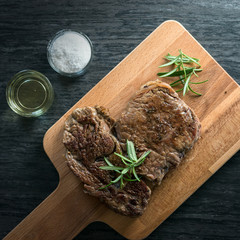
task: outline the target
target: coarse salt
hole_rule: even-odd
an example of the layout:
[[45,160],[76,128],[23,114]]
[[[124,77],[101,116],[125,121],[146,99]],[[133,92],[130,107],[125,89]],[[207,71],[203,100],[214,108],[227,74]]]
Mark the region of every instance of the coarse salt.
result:
[[91,58],[91,50],[92,52],[91,46],[88,40],[82,35],[76,32],[70,31],[65,31],[64,33],[55,39],[52,43],[52,45],[50,51],[50,55],[52,62],[56,68],[60,70],[62,72],[69,73],[69,74],[78,72],[85,68],[86,66],[89,62]]

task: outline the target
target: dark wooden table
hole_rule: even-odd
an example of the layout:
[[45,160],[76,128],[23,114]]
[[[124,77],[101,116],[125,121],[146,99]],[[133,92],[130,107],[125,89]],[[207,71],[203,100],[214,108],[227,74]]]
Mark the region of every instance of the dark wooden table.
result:
[[[1,143],[0,160],[0,237],[3,237],[25,217],[55,189],[58,183],[58,174],[43,150],[42,141],[45,132],[58,119],[146,37],[165,20],[174,19],[182,23],[190,32],[238,83],[240,83],[240,0],[232,0],[173,1],[165,0],[156,1],[150,0],[146,1],[76,0],[67,1],[59,0],[16,1],[8,0],[0,0],[0,105],[0,139]],[[238,152],[208,181],[146,239],[174,239],[240,239],[240,152]],[[46,75],[51,81],[55,91],[55,98],[52,108],[44,115],[35,119],[28,119],[20,117],[10,110],[5,99],[6,84],[14,74],[23,69],[34,69]],[[55,33],[64,28],[69,28],[86,33],[92,40],[94,47],[94,57],[91,66],[85,75],[76,79],[69,79],[61,77],[50,68],[46,56],[46,47],[49,40]],[[120,235],[103,223],[92,223],[75,238],[78,239],[123,239]]]

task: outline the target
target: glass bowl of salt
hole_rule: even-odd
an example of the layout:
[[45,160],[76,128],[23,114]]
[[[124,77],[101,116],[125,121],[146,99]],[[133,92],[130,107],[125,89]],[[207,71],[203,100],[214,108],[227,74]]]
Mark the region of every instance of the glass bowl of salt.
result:
[[73,31],[69,29],[65,29],[56,33],[55,37],[48,43],[47,51],[47,55],[48,61],[51,67],[58,73],[64,76],[71,77],[76,77],[84,74],[89,66],[91,62],[93,53],[93,48],[91,40],[84,33],[80,32]]

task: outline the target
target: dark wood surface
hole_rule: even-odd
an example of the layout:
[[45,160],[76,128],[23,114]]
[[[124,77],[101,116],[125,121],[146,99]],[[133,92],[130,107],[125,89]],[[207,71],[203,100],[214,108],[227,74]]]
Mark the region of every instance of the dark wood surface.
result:
[[[89,1],[78,0],[68,1],[59,0],[49,1],[24,1],[0,0],[0,96],[0,139],[1,143],[0,160],[0,238],[4,237],[13,228],[25,217],[55,189],[58,183],[58,174],[43,150],[42,142],[45,131],[58,119],[146,37],[165,20],[172,19],[179,21],[206,49],[240,85],[240,0],[229,0],[176,1],[161,0],[157,1],[99,1],[95,0]],[[240,152],[238,152],[211,178],[161,225],[146,239],[240,239],[240,186]],[[5,97],[6,84],[14,74],[23,69],[33,69],[45,74],[50,80],[55,90],[55,99],[52,107],[45,115],[34,119],[27,119],[17,115],[8,107]],[[46,56],[46,47],[48,42],[55,33],[63,28],[69,28],[86,33],[92,41],[94,46],[94,56],[93,61],[88,71],[84,76],[74,79],[62,78],[50,68]],[[103,223],[92,223],[78,235],[75,239],[123,239],[120,235]]]

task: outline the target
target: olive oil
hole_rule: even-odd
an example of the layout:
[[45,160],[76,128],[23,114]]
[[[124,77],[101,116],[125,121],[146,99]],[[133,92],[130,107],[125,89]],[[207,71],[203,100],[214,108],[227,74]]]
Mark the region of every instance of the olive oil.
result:
[[42,103],[43,105],[46,98],[46,89],[42,83],[37,81],[37,80],[28,79],[23,82],[22,83],[17,90],[17,100],[21,106],[21,107],[29,109],[35,109],[41,107]]
[[38,72],[31,70],[25,70],[16,74],[13,78],[9,83],[6,90],[7,101],[11,109],[17,113],[23,116],[28,117],[34,117],[39,116],[46,112],[52,104],[53,100],[53,91],[52,86],[48,79],[42,74]]

